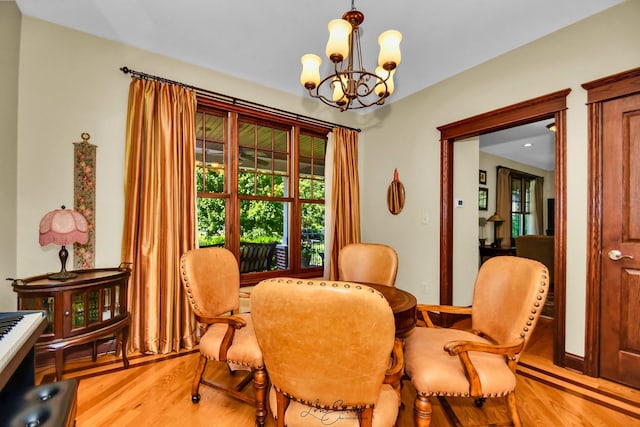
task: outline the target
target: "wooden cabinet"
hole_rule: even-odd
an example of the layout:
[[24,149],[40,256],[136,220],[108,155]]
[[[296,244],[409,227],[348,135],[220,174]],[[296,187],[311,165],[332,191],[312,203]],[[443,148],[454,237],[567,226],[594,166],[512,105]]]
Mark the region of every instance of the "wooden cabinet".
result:
[[480,264],[484,263],[488,259],[495,256],[515,256],[515,247],[499,247],[483,246],[479,246],[480,260]]
[[130,316],[127,310],[127,291],[130,269],[123,266],[116,268],[77,270],[77,277],[62,281],[49,279],[47,275],[36,276],[24,279],[14,280],[12,286],[18,297],[18,310],[44,310],[49,323],[35,345],[36,356],[54,352],[57,380],[62,378],[65,349],[89,343],[93,343],[92,356],[95,362],[97,355],[97,340],[111,336],[116,337],[116,352],[120,347],[124,366],[128,367],[129,363],[126,356],[126,345],[128,337]]

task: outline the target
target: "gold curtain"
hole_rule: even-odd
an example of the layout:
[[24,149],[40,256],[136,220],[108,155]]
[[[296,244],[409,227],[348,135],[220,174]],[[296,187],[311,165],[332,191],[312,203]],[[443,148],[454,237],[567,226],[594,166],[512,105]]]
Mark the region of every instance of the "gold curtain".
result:
[[502,239],[501,246],[506,247],[511,246],[511,195],[510,170],[505,168],[499,168],[497,175],[496,206],[496,213],[505,221],[495,228],[497,233],[496,237]]
[[543,216],[544,214],[543,195],[544,177],[536,177],[535,180],[534,190],[535,204],[535,218],[537,230],[537,234],[544,234],[544,220]]
[[360,227],[360,220],[358,160],[358,132],[342,128],[334,128],[333,133],[335,145],[334,150],[332,193],[332,239],[330,271],[330,280],[338,280],[338,254],[341,248],[350,243],[359,243],[361,238]]
[[195,194],[194,175],[196,94],[192,91],[177,85],[133,78],[130,85],[126,131],[125,176],[125,203],[122,260],[132,262],[132,272],[129,284],[128,305],[131,316],[129,350],[151,353],[166,353],[192,347],[195,322],[183,292],[179,271],[179,261],[181,254],[195,246]]

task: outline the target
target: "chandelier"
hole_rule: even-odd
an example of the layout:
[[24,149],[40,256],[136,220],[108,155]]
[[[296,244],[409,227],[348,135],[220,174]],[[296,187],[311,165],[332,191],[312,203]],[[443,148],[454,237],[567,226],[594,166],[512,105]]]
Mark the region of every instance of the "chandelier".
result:
[[328,23],[329,39],[326,46],[326,56],[334,65],[334,72],[321,79],[319,69],[322,59],[314,54],[305,54],[301,59],[303,67],[300,80],[311,96],[319,99],[326,104],[344,111],[348,109],[355,109],[384,104],[386,98],[394,92],[393,77],[401,59],[399,45],[402,39],[401,33],[395,30],[389,30],[382,33],[378,39],[380,50],[378,58],[378,66],[374,73],[367,71],[362,65],[359,27],[364,20],[364,14],[355,9],[353,0],[351,10],[344,13],[341,19],[334,19]]

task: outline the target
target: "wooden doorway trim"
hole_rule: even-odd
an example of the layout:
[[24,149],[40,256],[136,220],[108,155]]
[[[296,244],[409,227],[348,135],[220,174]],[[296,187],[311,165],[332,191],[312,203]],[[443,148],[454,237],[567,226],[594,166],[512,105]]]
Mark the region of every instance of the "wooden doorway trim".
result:
[[600,265],[602,242],[602,167],[603,145],[601,122],[603,103],[607,100],[640,92],[640,67],[628,71],[583,84],[582,87],[587,90],[588,120],[589,131],[588,136],[588,178],[589,186],[588,190],[587,235],[587,262],[586,325],[584,370],[585,374],[596,377],[600,376],[599,361],[600,349],[601,263]]
[[453,211],[454,207],[453,192],[454,143],[464,139],[553,117],[556,123],[555,154],[555,243],[554,280],[555,294],[554,351],[554,364],[561,366],[565,366],[565,329],[566,315],[565,311],[566,217],[566,98],[572,89],[566,89],[438,127],[441,144],[441,205],[440,228],[441,232],[440,247],[440,304],[449,305],[453,303]]

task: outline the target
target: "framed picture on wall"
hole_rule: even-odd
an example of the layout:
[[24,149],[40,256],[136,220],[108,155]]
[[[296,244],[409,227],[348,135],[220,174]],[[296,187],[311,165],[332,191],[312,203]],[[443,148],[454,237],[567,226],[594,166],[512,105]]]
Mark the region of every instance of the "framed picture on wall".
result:
[[479,188],[478,202],[479,210],[488,210],[488,188]]
[[485,170],[479,170],[479,184],[481,184],[486,185],[487,181],[487,174]]

